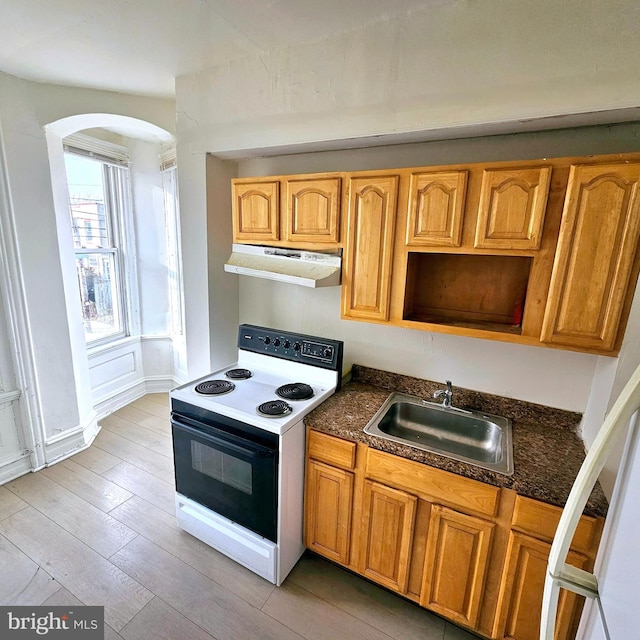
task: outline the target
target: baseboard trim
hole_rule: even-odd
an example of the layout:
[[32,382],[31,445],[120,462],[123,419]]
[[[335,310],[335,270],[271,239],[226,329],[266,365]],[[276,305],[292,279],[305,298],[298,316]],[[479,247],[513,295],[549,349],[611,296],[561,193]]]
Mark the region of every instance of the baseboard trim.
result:
[[21,452],[7,461],[0,462],[0,485],[10,481],[27,473],[46,466],[50,466],[70,457],[89,447],[100,431],[99,420],[148,393],[158,393],[167,392],[178,385],[174,377],[160,376],[146,378],[120,390],[109,398],[98,403],[83,425],[79,425],[47,439],[43,446],[45,463],[36,469],[31,466],[30,452]]
[[167,392],[176,387],[179,384],[174,377],[160,376],[147,376],[145,379],[146,393],[160,393]]
[[98,419],[99,420],[105,417],[149,393],[157,393],[168,392],[177,385],[177,381],[173,377],[163,376],[149,376],[130,385],[122,388],[108,398],[101,401],[94,406]]
[[84,424],[55,436],[46,440],[44,445],[45,457],[45,465],[49,466],[79,452],[87,447],[92,443],[100,429],[98,422],[98,415],[94,410],[87,418]]
[[0,464],[0,485],[4,484],[21,476],[31,471],[31,462],[29,452],[20,452],[15,458],[5,461]]

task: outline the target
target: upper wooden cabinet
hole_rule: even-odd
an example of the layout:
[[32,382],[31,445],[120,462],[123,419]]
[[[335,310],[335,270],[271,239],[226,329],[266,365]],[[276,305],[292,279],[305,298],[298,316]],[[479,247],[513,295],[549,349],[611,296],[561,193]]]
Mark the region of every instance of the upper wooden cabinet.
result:
[[342,176],[320,174],[304,176],[286,176],[269,179],[238,179],[232,181],[232,209],[234,242],[282,245],[296,247],[337,246],[340,239],[340,216],[342,193]]
[[279,191],[280,185],[278,181],[266,181],[264,182],[233,182],[232,187],[232,196],[233,234],[235,242],[250,242],[263,243],[280,240],[279,215]]
[[290,242],[337,243],[339,239],[339,216],[341,196],[341,178],[300,179],[289,178],[285,180],[285,203],[286,211],[285,240]]
[[417,173],[411,174],[409,190],[409,204],[406,237],[406,244],[410,246],[460,246],[462,229],[467,179],[467,171],[455,171],[451,172]]
[[233,183],[233,241],[314,250],[343,250],[341,316],[346,319],[384,323],[400,327],[615,356],[620,350],[640,267],[640,205],[637,191],[640,178],[640,153],[584,158],[550,158],[539,161],[499,162],[347,173],[331,173],[236,179]]
[[640,179],[640,163],[600,165],[577,165],[571,167],[558,243],[542,330],[542,341],[553,344],[600,350],[613,350],[621,336],[619,328],[629,288],[635,283],[632,277],[638,273],[635,265],[640,227],[640,201],[638,197],[638,183]]
[[539,248],[542,234],[551,174],[551,167],[540,167],[533,169],[503,169],[485,170],[483,174],[475,241],[475,247],[484,248],[533,250]]
[[399,176],[395,175],[376,175],[363,177],[351,177],[348,184],[349,202],[346,242],[342,282],[342,315],[347,318],[377,320],[383,321],[389,319],[389,309],[391,285],[391,272]]

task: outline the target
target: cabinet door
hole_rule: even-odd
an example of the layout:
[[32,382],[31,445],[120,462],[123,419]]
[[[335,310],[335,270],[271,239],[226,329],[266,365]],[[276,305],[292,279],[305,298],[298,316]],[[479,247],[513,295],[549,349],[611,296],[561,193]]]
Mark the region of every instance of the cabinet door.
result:
[[417,498],[405,492],[388,487],[366,479],[363,500],[363,524],[361,537],[360,564],[359,570],[367,577],[389,588],[401,593],[406,593],[409,575],[409,566],[417,502]]
[[342,293],[342,313],[344,317],[358,319],[388,320],[390,296],[394,232],[398,185],[398,176],[352,177],[349,182],[349,206]]
[[341,178],[296,179],[291,178],[285,181],[285,218],[286,222],[285,239],[290,242],[338,243],[339,237]]
[[[540,622],[543,592],[550,544],[520,533],[512,532],[510,536],[507,559],[499,596],[497,619],[497,632],[496,637],[507,640],[539,640]],[[582,606],[583,598],[563,589],[560,597],[555,636],[556,640],[568,640],[574,638]],[[587,556],[571,551],[566,558],[569,563],[582,569],[587,561]]]
[[529,169],[484,170],[476,231],[475,246],[479,248],[514,249],[529,250],[539,249],[543,226],[551,173],[551,167]]
[[234,241],[241,242],[259,241],[263,242],[279,240],[279,181],[270,182],[257,182],[253,183],[235,182],[232,185],[233,198],[232,203],[233,235]]
[[571,168],[551,282],[542,328],[542,341],[555,344],[603,350],[614,349],[627,293],[632,275],[640,228],[640,211],[638,193],[638,182],[640,178],[640,164],[578,165]]
[[427,547],[424,576],[420,604],[452,620],[473,628],[477,625],[480,609],[494,523],[472,516],[460,513],[438,505],[433,505],[427,539]]
[[349,561],[349,551],[354,477],[353,473],[310,460],[307,465],[305,523],[305,543],[308,548],[332,560],[347,565]]
[[411,174],[409,207],[407,225],[406,245],[411,246],[460,246],[467,178],[467,171]]

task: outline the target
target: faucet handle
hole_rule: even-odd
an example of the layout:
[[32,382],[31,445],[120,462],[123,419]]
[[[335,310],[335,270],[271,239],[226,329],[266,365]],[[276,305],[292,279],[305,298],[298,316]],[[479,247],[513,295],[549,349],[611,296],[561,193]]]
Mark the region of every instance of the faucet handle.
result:
[[438,390],[433,393],[433,398],[438,398],[444,395],[443,403],[442,403],[445,408],[451,408],[452,404],[452,400],[453,392],[452,384],[450,380],[446,380],[446,389],[442,389]]

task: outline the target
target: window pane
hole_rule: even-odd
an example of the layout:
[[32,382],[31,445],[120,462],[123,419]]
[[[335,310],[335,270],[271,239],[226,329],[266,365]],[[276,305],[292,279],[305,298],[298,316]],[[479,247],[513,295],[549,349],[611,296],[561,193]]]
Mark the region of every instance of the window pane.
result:
[[65,152],[65,164],[67,175],[72,235],[74,244],[86,342],[90,345],[126,335],[126,325],[124,292],[122,284],[123,260],[120,230],[126,212],[125,207],[128,194],[125,189],[127,168],[113,166],[103,161],[70,152]]
[[99,161],[70,153],[65,153],[65,161],[69,192],[69,199],[72,224],[74,247],[82,249],[105,248],[113,246],[110,231],[110,224],[107,218],[108,213],[105,207],[105,195],[103,163]]
[[119,308],[116,281],[115,253],[87,253],[76,253],[76,261],[80,290],[86,342],[91,342],[122,332],[121,312]]

